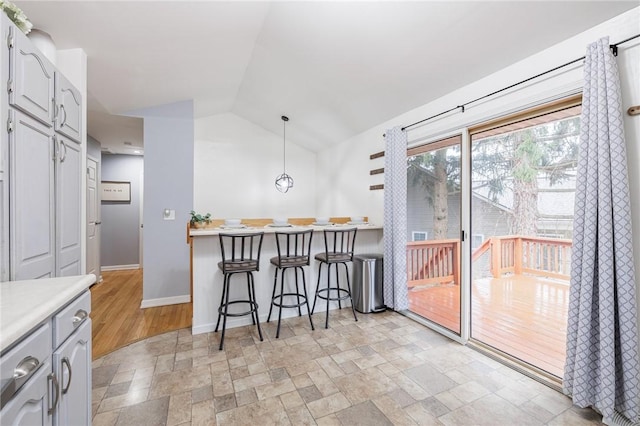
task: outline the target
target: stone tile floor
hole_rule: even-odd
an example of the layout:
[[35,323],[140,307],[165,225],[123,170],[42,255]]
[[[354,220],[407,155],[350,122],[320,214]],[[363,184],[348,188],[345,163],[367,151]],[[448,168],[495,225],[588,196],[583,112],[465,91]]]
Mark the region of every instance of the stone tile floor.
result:
[[284,320],[279,339],[275,339],[275,322],[262,324],[265,340],[260,343],[254,325],[227,330],[224,352],[218,350],[219,332],[192,336],[189,328],[170,332],[132,344],[93,361],[93,426],[110,425],[314,425],[575,425],[600,424],[601,417],[591,410],[575,408],[567,397],[471,349],[454,342],[403,316],[392,312],[359,316],[359,322],[354,321],[350,309],[330,312],[330,328],[325,331],[323,314],[314,314],[315,331],[311,331],[306,316]]

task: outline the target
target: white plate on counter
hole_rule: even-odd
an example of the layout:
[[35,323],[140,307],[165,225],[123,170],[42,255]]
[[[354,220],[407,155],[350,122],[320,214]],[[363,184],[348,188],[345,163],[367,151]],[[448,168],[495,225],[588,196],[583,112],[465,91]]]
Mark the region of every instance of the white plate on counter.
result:
[[323,223],[313,222],[312,225],[317,226],[330,226],[334,224],[335,223],[329,222]]
[[292,227],[293,225],[288,223],[286,224],[279,224],[271,223],[273,224],[269,224],[266,226],[278,228],[287,227]]
[[247,227],[247,226],[243,224],[238,224],[240,225],[221,225],[220,228],[225,229],[242,229]]

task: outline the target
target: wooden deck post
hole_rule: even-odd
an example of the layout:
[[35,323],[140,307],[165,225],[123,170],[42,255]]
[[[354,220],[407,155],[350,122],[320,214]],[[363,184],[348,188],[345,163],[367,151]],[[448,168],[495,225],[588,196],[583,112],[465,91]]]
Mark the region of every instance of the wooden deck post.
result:
[[522,275],[522,263],[523,259],[522,244],[522,238],[519,237],[515,239],[514,246],[514,274],[518,275]]
[[502,257],[501,248],[501,240],[498,238],[491,238],[491,273],[494,278],[499,278],[501,275],[501,266],[502,268],[501,261]]

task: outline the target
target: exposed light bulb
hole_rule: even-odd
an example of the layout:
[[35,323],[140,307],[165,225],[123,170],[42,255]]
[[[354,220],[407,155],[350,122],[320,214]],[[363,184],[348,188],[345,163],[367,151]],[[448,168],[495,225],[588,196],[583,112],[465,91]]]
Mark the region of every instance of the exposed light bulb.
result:
[[277,177],[275,183],[277,189],[281,192],[285,193],[291,188],[292,188],[294,183],[292,178],[284,172],[283,174]]

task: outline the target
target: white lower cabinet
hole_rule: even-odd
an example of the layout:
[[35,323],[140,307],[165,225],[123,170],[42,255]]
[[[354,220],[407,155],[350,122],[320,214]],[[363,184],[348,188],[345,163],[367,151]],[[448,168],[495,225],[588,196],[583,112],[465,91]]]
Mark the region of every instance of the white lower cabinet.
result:
[[59,381],[60,393],[59,404],[54,415],[53,425],[91,425],[91,404],[90,400],[91,388],[91,322],[88,318],[53,354],[53,366],[54,372]]
[[49,389],[53,389],[50,385],[51,381],[50,370],[51,372],[50,363],[42,364],[37,371],[21,389],[17,395],[0,411],[0,425],[7,426],[16,426],[20,425],[29,426],[52,425],[52,417],[49,412],[49,403],[50,393]]
[[0,426],[6,426],[91,426],[91,348],[92,342],[90,312],[90,291],[86,290],[71,301],[65,304],[35,330],[27,334],[0,356]]

